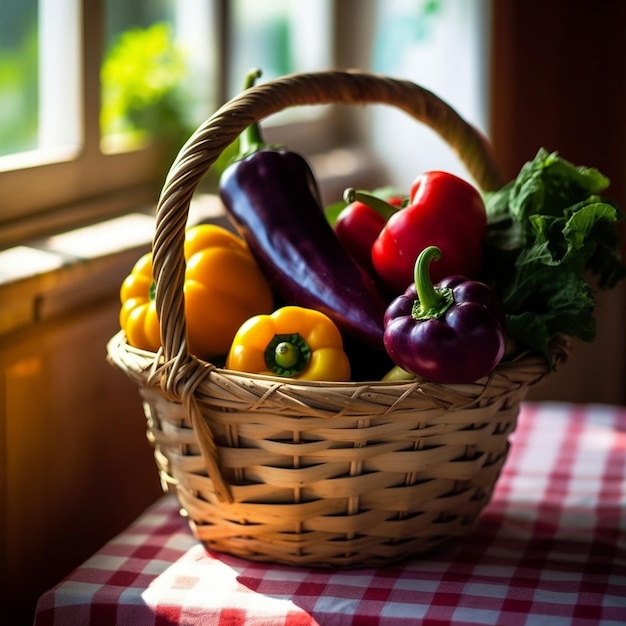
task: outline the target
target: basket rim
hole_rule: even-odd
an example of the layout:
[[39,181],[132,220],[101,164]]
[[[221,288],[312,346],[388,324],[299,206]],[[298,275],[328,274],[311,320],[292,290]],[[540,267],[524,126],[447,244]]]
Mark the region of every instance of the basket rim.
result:
[[[385,381],[381,380],[355,380],[343,381],[303,380],[295,378],[238,371],[219,366],[193,355],[189,357],[201,367],[233,380],[252,380],[272,385],[280,385],[287,388],[318,389],[355,389],[365,386],[379,388],[413,389],[416,385],[443,388],[455,391],[478,386],[488,387],[489,383],[496,375],[519,368],[534,367],[538,369],[539,379],[566,361],[571,350],[571,342],[568,336],[560,335],[554,338],[551,353],[552,363],[538,353],[527,351],[516,354],[513,358],[501,361],[490,374],[469,383],[438,383],[418,377],[410,380]],[[123,352],[143,361],[143,366],[135,368],[137,372],[151,370],[155,371],[166,365],[162,349],[155,353],[132,346],[126,340],[124,330],[119,330],[107,343],[108,358],[119,368],[126,371],[132,369],[126,361],[120,357]]]

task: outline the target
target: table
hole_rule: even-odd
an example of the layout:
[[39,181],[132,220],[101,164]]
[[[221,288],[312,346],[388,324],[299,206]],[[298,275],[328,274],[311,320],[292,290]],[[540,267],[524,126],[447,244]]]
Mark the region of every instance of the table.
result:
[[626,617],[626,407],[556,403],[524,403],[511,450],[492,498],[471,534],[431,555],[387,568],[330,571],[261,564],[221,554],[210,554],[193,538],[172,495],[164,496],[124,531],[39,599],[34,626],[101,624],[157,625],[280,626],[368,626],[497,624],[502,625],[625,625]]

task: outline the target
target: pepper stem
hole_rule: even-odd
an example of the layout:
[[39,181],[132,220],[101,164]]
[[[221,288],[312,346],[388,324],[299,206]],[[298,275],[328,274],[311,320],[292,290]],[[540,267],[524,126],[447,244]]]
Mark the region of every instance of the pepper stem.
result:
[[[246,128],[240,135],[240,159],[248,155],[258,151],[265,147],[265,143],[261,135],[259,124],[256,122]],[[244,84],[244,91],[254,86],[257,80],[262,74],[261,69],[252,69],[247,72]]]
[[427,246],[418,256],[415,264],[414,275],[414,279],[418,298],[415,300],[412,312],[413,319],[422,320],[436,318],[442,316],[448,308],[452,305],[454,301],[452,288],[436,288],[433,284],[429,272],[429,268],[431,260],[439,260],[442,255],[441,250],[435,246]]
[[344,192],[343,199],[348,204],[359,201],[373,209],[378,213],[386,220],[398,211],[398,207],[392,205],[380,198],[368,192],[351,188],[347,188]]
[[280,376],[293,376],[298,374],[306,368],[309,362],[311,354],[311,348],[298,332],[292,334],[276,334],[265,348],[264,355],[265,364],[271,372]]

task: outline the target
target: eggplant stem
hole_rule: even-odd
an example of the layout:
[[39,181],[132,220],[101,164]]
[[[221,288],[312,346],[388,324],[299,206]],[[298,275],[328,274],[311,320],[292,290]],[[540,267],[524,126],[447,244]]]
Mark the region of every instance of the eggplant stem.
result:
[[[266,145],[262,137],[259,124],[256,122],[246,128],[240,135],[240,154],[239,158],[243,158],[264,148]],[[244,86],[244,90],[248,89],[254,86],[257,80],[262,74],[261,69],[251,69],[246,75]]]

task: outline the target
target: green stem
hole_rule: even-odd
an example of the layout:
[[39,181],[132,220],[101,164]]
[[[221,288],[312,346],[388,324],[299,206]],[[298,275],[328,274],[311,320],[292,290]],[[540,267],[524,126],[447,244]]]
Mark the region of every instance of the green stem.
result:
[[454,303],[452,288],[435,288],[430,277],[429,270],[431,260],[439,260],[442,255],[441,250],[435,246],[429,246],[422,251],[417,258],[414,270],[414,279],[418,298],[415,302],[413,309],[413,317],[418,320],[429,319],[439,317]]
[[[259,124],[255,122],[246,128],[240,135],[240,159],[248,155],[258,151],[265,147],[265,143],[261,135]],[[251,69],[246,75],[244,86],[244,91],[254,86],[257,80],[261,75],[261,69]]]
[[262,75],[262,71],[258,68],[253,68],[248,71],[245,78],[244,83],[244,91],[254,86],[258,78]]
[[386,220],[398,211],[398,208],[379,198],[368,192],[351,188],[347,188],[344,193],[343,199],[348,204],[358,201],[363,203],[376,211]]
[[298,362],[300,358],[300,350],[293,344],[287,341],[282,341],[276,345],[274,352],[274,357],[276,364],[282,368],[289,369],[294,367]]
[[306,368],[309,362],[311,355],[311,348],[298,332],[291,334],[276,334],[265,348],[264,355],[265,364],[271,372],[280,376],[293,376],[298,374]]

